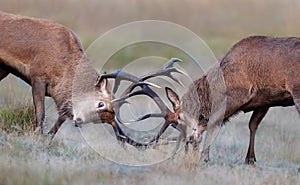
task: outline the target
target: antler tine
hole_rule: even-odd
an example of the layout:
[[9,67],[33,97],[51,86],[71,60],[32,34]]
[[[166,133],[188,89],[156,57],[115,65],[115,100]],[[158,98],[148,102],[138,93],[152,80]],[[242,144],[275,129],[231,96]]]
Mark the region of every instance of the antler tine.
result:
[[[178,79],[174,77],[171,73],[174,72],[188,76],[187,75],[187,74],[182,71],[179,70],[172,66],[176,62],[182,62],[182,60],[177,58],[171,58],[167,63],[162,66],[161,66],[159,70],[150,72],[140,77],[135,77],[134,80],[136,80],[135,82],[133,81],[132,80],[133,84],[132,84],[126,89],[124,91],[121,96],[121,97],[124,96],[129,93],[137,86],[138,86],[137,83],[138,80],[139,82],[143,82],[151,78],[158,76],[166,76],[170,78],[179,84],[183,86],[183,85]],[[132,76],[134,75],[124,72],[121,73],[123,74],[127,74],[128,76]],[[117,74],[120,75],[120,73]],[[147,85],[146,83],[145,85]]]
[[141,121],[147,119],[151,117],[153,118],[154,117],[158,118],[161,117],[159,118],[166,116],[164,114],[160,113],[148,113],[150,114],[146,114],[136,119],[131,120],[127,121],[129,123]]
[[158,141],[160,137],[168,127],[171,123],[170,123],[166,120],[161,128],[156,136],[153,140],[152,142],[155,141],[155,143],[158,143]]
[[116,92],[120,84],[121,80],[124,80],[129,81],[134,83],[134,84],[139,82],[140,81],[138,77],[129,73],[125,72],[120,69],[118,69],[113,72],[108,74],[103,74],[101,75],[99,80],[98,81],[102,79],[103,78],[114,78],[115,80],[113,91],[113,93],[117,93]]
[[140,77],[141,80],[144,81],[150,78],[158,76],[166,76],[170,78],[176,82],[181,85],[183,85],[179,80],[172,75],[172,71],[173,72],[185,75],[187,76],[187,74],[182,71],[181,71],[174,67],[173,66],[175,62],[182,62],[182,60],[177,58],[171,58],[167,63],[160,67],[160,69],[156,71],[150,72]]
[[174,58],[172,58],[165,64],[160,68],[162,69],[166,69],[172,67],[174,66],[172,65],[176,62],[182,62],[182,60],[178,58],[172,57]]
[[[170,121],[172,120],[172,116],[173,114],[169,109],[164,103],[162,100],[152,89],[147,86],[143,86],[141,90],[138,90],[130,93],[115,101],[123,101],[130,97],[137,95],[146,95],[153,99],[158,106],[161,112],[162,113],[153,113],[147,114],[135,120],[129,121],[130,122],[139,121],[150,118],[151,117],[161,117],[165,119],[165,121],[162,127],[159,132],[148,144],[152,143],[155,141],[156,144],[157,142],[160,137],[168,127],[168,126],[174,122]],[[116,112],[118,112],[116,115],[116,119],[123,124],[125,123],[121,120],[119,113],[119,111]],[[173,127],[177,129],[174,125]]]
[[138,147],[146,147],[150,145],[153,141],[152,141],[145,143],[140,142],[136,141],[130,137],[125,134],[120,127],[116,122],[113,122],[112,125],[113,128],[116,136],[117,140],[123,143],[125,143],[125,142],[133,146]]
[[153,99],[158,106],[160,110],[164,113],[166,110],[170,110],[168,108],[157,94],[149,87],[145,85],[143,85],[141,90],[134,91],[121,97],[122,98],[115,99],[114,98],[113,103],[116,103],[121,102],[133,96],[140,95],[146,95]]
[[120,69],[115,70],[114,72],[110,73],[105,73],[100,76],[101,80],[103,78],[116,78],[114,79],[119,78],[121,80],[125,80],[133,82],[138,82],[139,80],[140,79],[136,76],[129,73],[125,72]]

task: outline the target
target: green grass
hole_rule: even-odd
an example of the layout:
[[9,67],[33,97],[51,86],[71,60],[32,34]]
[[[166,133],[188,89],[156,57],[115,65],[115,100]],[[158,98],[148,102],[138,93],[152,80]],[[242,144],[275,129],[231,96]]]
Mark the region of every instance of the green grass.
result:
[[30,133],[35,129],[35,116],[33,104],[32,102],[31,87],[24,82],[20,79],[10,74],[9,76],[2,80],[1,79],[0,86],[1,87],[0,94],[0,130],[4,131],[9,134],[21,135],[25,134]]
[[35,128],[35,121],[34,108],[32,104],[28,102],[24,103],[23,103],[16,105],[6,103],[0,107],[0,129],[1,129],[7,133],[13,133],[18,135],[30,132],[34,130]]
[[35,119],[34,108],[31,102],[29,101],[21,102],[17,104],[13,104],[8,100],[3,104],[2,105],[0,109],[0,129],[1,129],[7,133],[13,133],[18,135],[30,132],[34,130],[35,128]]

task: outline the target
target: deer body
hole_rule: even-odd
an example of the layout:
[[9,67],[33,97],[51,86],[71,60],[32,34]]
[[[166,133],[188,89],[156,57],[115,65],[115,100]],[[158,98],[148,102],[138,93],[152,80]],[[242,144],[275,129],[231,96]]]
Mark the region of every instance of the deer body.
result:
[[193,137],[200,142],[202,133],[207,129],[207,133],[201,158],[205,161],[209,160],[209,148],[211,143],[215,125],[224,123],[233,115],[241,111],[246,112],[253,111],[249,124],[250,134],[250,141],[245,163],[252,164],[256,161],[254,150],[254,140],[257,127],[271,106],[296,106],[298,113],[300,113],[300,38],[278,38],[259,36],[253,36],[242,40],[233,46],[215,68],[211,69],[208,73],[197,80],[192,84],[187,92],[178,103],[181,107],[181,124],[188,123],[194,131]]
[[0,12],[0,81],[10,73],[22,79],[32,86],[32,92],[35,109],[36,119],[36,123],[42,133],[42,127],[45,114],[44,103],[45,95],[52,97],[57,107],[59,114],[59,118],[50,132],[55,134],[62,123],[68,118],[73,119],[72,90],[76,71],[80,66],[83,78],[81,82],[81,86],[82,93],[93,92],[95,83],[97,79],[98,75],[95,69],[90,65],[88,60],[84,53],[83,48],[77,36],[69,29],[59,24],[46,20],[26,17]]
[[[0,12],[0,81],[10,73],[20,78],[32,86],[33,101],[35,109],[36,123],[42,135],[42,128],[45,115],[44,100],[46,95],[53,98],[58,110],[58,119],[52,128],[49,133],[54,135],[62,124],[67,118],[72,119],[77,126],[87,122],[99,122],[111,124],[119,141],[126,142],[135,146],[145,146],[149,143],[139,143],[129,137],[123,132],[115,119],[119,114],[116,114],[113,104],[118,104],[118,100],[115,100],[114,92],[111,91],[110,83],[103,75],[99,76],[97,72],[90,63],[77,36],[69,29],[59,24],[47,20],[32,18]],[[133,83],[131,87],[141,86],[145,88],[149,83],[143,81],[149,78],[153,78],[152,73],[142,79],[126,73],[123,77]],[[173,76],[168,73],[178,71],[171,66],[176,60],[172,60],[158,72],[171,77]],[[117,72],[113,78],[119,76]],[[125,92],[124,96],[131,92]]]
[[221,61],[220,66],[223,72],[224,78],[226,84],[227,102],[227,107],[225,117],[231,116],[233,109],[241,110],[246,112],[258,109],[276,106],[286,106],[293,105],[293,100],[294,88],[300,84],[299,80],[298,80],[300,68],[300,39],[296,38],[282,38],[260,37],[249,37],[236,44]]
[[170,73],[173,72],[179,72],[172,66],[178,59],[172,59],[156,73],[150,73],[140,78],[127,73],[109,75],[105,78],[104,75],[99,76],[97,72],[90,63],[77,36],[69,29],[59,24],[47,20],[32,18],[0,12],[0,81],[10,73],[22,79],[32,86],[33,103],[35,108],[36,123],[42,135],[42,128],[45,115],[44,100],[46,95],[53,98],[58,110],[58,119],[52,128],[49,133],[54,135],[62,124],[67,118],[72,119],[77,126],[87,122],[99,122],[111,124],[119,141],[128,143],[135,146],[146,146],[152,143],[140,143],[127,136],[122,130],[115,119],[118,115],[118,106],[124,103],[122,100],[115,99],[114,92],[111,91],[110,84],[107,78],[116,78],[119,76],[132,82],[132,84],[123,95],[126,98],[142,93],[140,91],[129,93],[137,86],[141,86],[149,92],[155,93],[147,86],[152,84],[144,81],[157,75],[165,75],[177,81]]

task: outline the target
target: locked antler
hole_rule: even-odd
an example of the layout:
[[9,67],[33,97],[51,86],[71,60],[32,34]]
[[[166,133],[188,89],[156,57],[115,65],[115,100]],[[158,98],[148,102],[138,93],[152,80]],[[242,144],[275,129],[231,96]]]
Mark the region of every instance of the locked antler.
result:
[[[172,58],[165,64],[156,71],[153,71],[139,77],[123,71],[121,70],[116,70],[115,72],[107,74],[103,74],[98,80],[98,82],[105,78],[114,78],[115,80],[113,91],[113,93],[116,93],[122,80],[132,82],[130,86],[123,91],[120,98],[116,99],[112,101],[116,115],[115,116],[115,126],[113,126],[118,139],[124,141],[129,142],[136,146],[147,146],[154,142],[157,143],[159,138],[168,127],[170,125],[177,129],[181,131],[177,126],[176,118],[174,118],[174,114],[163,101],[156,92],[149,87],[160,87],[150,82],[144,82],[147,80],[159,76],[164,76],[168,77],[176,82],[181,85],[183,84],[176,78],[171,74],[174,73],[185,74],[185,73],[173,67],[174,63],[182,60],[176,58]],[[153,99],[156,104],[160,110],[160,113],[150,113],[143,116],[137,119],[130,121],[131,122],[135,121],[139,121],[147,119],[151,117],[160,117],[165,119],[165,121],[157,136],[147,143],[141,143],[137,142],[125,135],[118,124],[118,123],[125,124],[120,117],[120,107],[125,103],[127,103],[126,99],[139,95],[146,95]],[[134,90],[136,87],[140,87],[140,90]]]

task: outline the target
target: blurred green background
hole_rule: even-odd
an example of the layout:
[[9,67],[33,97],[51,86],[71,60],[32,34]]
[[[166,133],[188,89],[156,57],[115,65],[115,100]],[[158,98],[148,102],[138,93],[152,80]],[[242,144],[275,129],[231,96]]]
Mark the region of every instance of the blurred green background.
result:
[[122,24],[134,21],[151,19],[156,20],[163,20],[173,22],[188,28],[197,34],[206,41],[218,58],[222,57],[227,50],[235,43],[246,36],[253,35],[292,36],[300,36],[300,26],[299,22],[300,12],[300,1],[296,0],[290,0],[286,1],[280,0],[249,0],[245,1],[231,0],[183,0],[179,1],[169,0],[154,0],[150,1],[142,0],[115,0],[111,1],[103,0],[90,0],[86,1],[78,0],[0,0],[0,10],[7,12],[35,17],[40,17],[50,19],[69,27],[77,33],[81,39],[85,48],[96,38],[107,31]]

